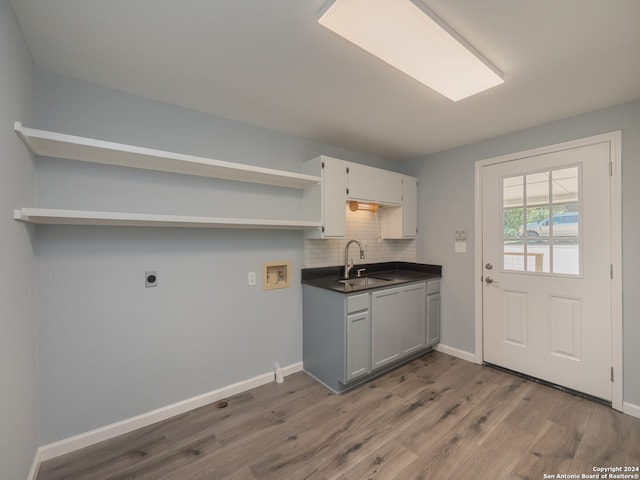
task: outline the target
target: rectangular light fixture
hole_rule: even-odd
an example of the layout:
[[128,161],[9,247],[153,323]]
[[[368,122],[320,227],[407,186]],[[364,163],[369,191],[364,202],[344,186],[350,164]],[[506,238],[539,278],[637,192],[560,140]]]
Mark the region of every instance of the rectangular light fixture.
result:
[[501,73],[467,42],[431,11],[419,0],[332,0],[326,4],[321,13],[319,23],[382,60],[454,101],[460,100],[498,85],[504,82]]
[[361,202],[352,200],[347,202],[350,210],[354,212],[360,210],[375,212],[377,212],[379,206],[377,203],[367,202]]

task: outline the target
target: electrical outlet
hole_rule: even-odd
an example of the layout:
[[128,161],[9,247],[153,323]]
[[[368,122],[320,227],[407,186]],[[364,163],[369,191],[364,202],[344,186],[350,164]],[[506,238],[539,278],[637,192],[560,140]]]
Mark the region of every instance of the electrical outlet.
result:
[[255,286],[257,282],[256,273],[257,272],[248,272],[248,285],[251,286]]
[[146,288],[152,287],[156,287],[158,283],[158,276],[156,271],[148,271],[146,272],[145,273],[145,284]]

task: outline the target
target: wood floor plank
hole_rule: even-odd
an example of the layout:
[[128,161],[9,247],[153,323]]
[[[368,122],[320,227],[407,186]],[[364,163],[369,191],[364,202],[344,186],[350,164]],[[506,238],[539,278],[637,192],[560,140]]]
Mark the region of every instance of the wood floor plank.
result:
[[506,423],[513,428],[536,434],[540,431],[541,426],[551,417],[567,394],[559,390],[536,383],[532,383],[530,389],[519,404],[513,409],[505,419]]
[[625,465],[633,444],[633,426],[625,421],[624,414],[602,405],[595,405],[584,429],[576,456],[595,465],[603,466],[614,465],[621,466]]
[[457,433],[449,431],[443,435],[437,437],[418,453],[416,459],[398,473],[395,478],[397,480],[416,480],[457,478],[458,464],[460,456],[464,454],[472,446],[473,442],[467,441]]
[[285,421],[276,420],[259,431],[251,430],[247,436],[235,435],[231,441],[225,443],[222,448],[212,458],[205,478],[223,478],[243,466],[250,465],[265,458],[269,458],[271,462],[268,466],[268,471],[277,470],[280,465],[292,468],[296,463],[301,461],[298,450],[294,448],[296,444],[314,443],[319,444],[329,441],[327,432],[344,425],[344,419],[339,418],[339,412],[335,406],[329,406],[320,404],[310,412],[306,409],[301,413],[294,414]]
[[258,397],[255,402],[246,406],[242,411],[230,416],[214,428],[221,443],[225,445],[233,442],[240,436],[245,437],[254,432],[258,432],[272,425],[295,421],[296,417],[303,415],[305,410],[316,405],[320,398],[323,406],[330,406],[331,402],[326,400],[338,397],[306,375],[302,374],[303,382],[296,382],[296,388],[280,389],[280,396],[272,397],[268,399]]
[[532,384],[519,378],[515,377],[506,384],[499,386],[494,390],[478,405],[469,412],[455,427],[455,431],[467,439],[471,439],[479,445],[491,434],[518,405],[526,394],[532,389]]
[[555,474],[559,472],[565,472],[569,470],[579,445],[580,440],[575,431],[566,426],[547,420],[537,437],[533,442],[521,461],[514,469],[512,473],[508,478],[514,478],[522,480],[537,480],[544,478],[544,474]]
[[68,454],[43,463],[40,469],[38,478],[49,480],[64,480],[76,478],[100,479],[117,472],[123,472],[163,457],[168,452],[168,446],[165,436],[152,429],[144,429],[135,431],[115,438],[107,442],[102,442],[79,451]]
[[[414,394],[416,389],[429,388],[437,390],[440,388],[439,395],[453,388],[455,379],[459,379],[457,372],[467,372],[465,362],[459,359],[454,359],[457,361],[445,361],[447,360],[435,361],[430,363],[414,361],[388,374],[373,380],[369,383],[369,388],[378,388],[391,392],[395,395],[401,396]],[[443,380],[446,375],[447,378]]]
[[195,465],[202,464],[207,462],[207,457],[220,446],[213,434],[206,438],[201,437],[191,443],[186,444],[182,444],[180,448],[168,451],[165,455],[154,458],[152,461],[141,464],[122,472],[101,477],[102,480],[129,480],[133,479],[140,480],[155,479],[162,478],[166,480],[188,480],[188,475],[183,474],[187,467],[193,469]]
[[631,432],[630,435],[630,440],[625,459],[625,465],[636,466],[640,466],[640,421],[633,423],[628,422],[626,416],[623,420],[623,423],[628,426]]
[[212,431],[217,432],[225,428],[229,423],[238,425],[237,417],[241,417],[245,412],[253,412],[252,406],[256,404],[256,400],[250,392],[244,392],[226,399],[228,405],[223,408],[218,407],[216,403],[212,403],[182,414],[159,424],[156,430],[157,433],[164,435],[171,446],[176,447],[182,442],[193,442],[198,435],[209,436]]
[[534,434],[510,425],[506,422],[502,422],[479,446],[470,448],[468,452],[461,452],[456,469],[456,480],[474,480],[480,478],[499,480],[506,479],[522,459],[535,438]]
[[[280,443],[273,448],[269,455],[252,464],[251,468],[255,476],[262,479],[299,478],[316,478],[321,471],[323,475],[335,474],[338,468],[348,462],[357,461],[376,449],[384,439],[375,434],[387,424],[386,419],[395,415],[402,405],[399,399],[380,389],[365,389],[358,391],[350,392],[340,397],[338,406],[341,414],[316,431],[296,431],[291,443]],[[289,459],[283,462],[282,458]]]
[[256,480],[256,479],[253,475],[249,467],[245,467],[224,478],[224,480]]
[[520,378],[493,368],[474,364],[437,352],[430,352],[351,391],[337,396],[303,372],[287,377],[284,384],[271,383],[231,397],[225,409],[211,404],[42,464],[37,480],[348,480],[371,479],[380,480],[445,479],[468,480],[542,479],[544,474],[590,474],[596,464],[640,465],[640,420],[603,406]]
[[407,448],[419,454],[430,448],[432,444],[451,430],[499,386],[495,384],[487,382],[480,376],[474,375],[472,381],[466,381],[466,385],[451,387],[456,383],[455,379],[444,377],[437,387],[436,392],[446,392],[434,401],[433,406],[421,419],[404,429],[396,431],[394,437]]
[[549,419],[557,424],[567,426],[581,435],[587,427],[592,413],[599,404],[578,396],[568,394],[563,397],[563,401],[559,403],[549,416]]
[[389,441],[373,452],[362,460],[346,470],[347,471],[336,477],[330,476],[330,480],[391,480],[395,478],[399,472],[418,457],[414,454],[395,441]]

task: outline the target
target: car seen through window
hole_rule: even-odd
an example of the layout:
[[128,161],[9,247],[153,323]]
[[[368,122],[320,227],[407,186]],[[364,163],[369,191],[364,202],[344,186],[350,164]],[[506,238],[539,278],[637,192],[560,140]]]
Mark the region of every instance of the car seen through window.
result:
[[578,227],[579,223],[579,216],[578,212],[569,212],[567,213],[557,214],[552,217],[552,222],[549,218],[536,222],[528,223],[525,230],[524,226],[520,226],[520,237],[524,236],[526,230],[526,236],[530,238],[543,237],[549,237],[553,228],[553,237],[570,236],[578,236],[579,231]]

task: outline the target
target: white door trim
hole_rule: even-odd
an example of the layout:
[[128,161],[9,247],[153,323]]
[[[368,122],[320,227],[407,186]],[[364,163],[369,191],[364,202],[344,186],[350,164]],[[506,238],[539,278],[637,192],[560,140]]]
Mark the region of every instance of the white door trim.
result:
[[611,257],[613,264],[612,297],[612,366],[614,370],[614,377],[612,387],[612,407],[617,410],[623,410],[623,337],[622,314],[622,241],[621,154],[621,130],[584,138],[486,159],[475,162],[475,199],[474,244],[475,312],[475,362],[481,364],[484,358],[483,345],[483,332],[482,261],[483,246],[482,241],[482,202],[483,198],[482,185],[482,168],[486,166],[538,155],[542,155],[561,150],[586,146],[597,143],[610,142],[612,169],[610,197],[611,211]]

